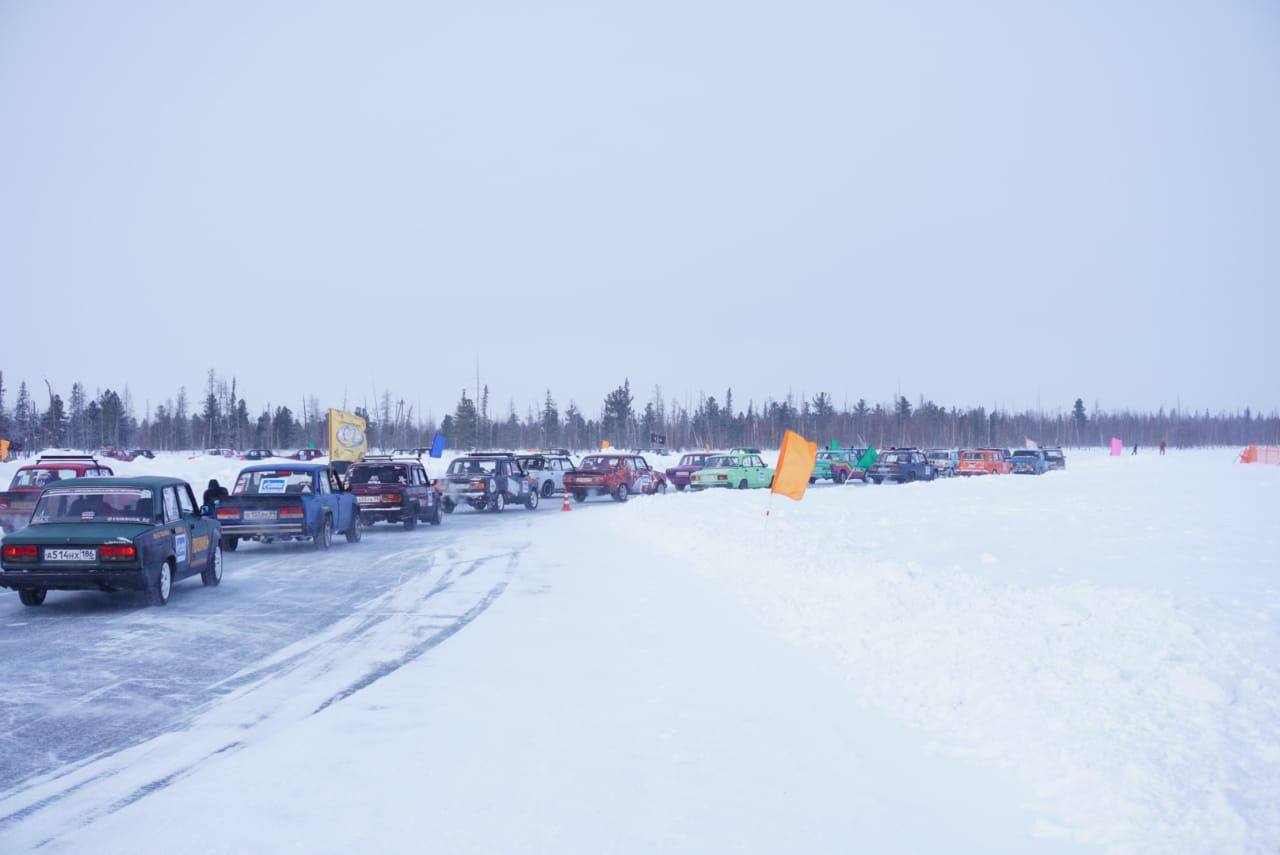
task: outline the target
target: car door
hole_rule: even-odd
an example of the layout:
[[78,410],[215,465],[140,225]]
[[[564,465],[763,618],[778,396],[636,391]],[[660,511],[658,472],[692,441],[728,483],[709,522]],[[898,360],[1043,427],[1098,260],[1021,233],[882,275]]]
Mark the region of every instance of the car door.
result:
[[335,525],[335,531],[346,531],[350,528],[355,512],[355,497],[344,490],[340,479],[332,469],[326,469],[322,478],[328,482],[329,492],[333,502]]
[[214,523],[200,514],[192,490],[187,483],[176,488],[180,515],[187,531],[188,541],[189,565],[192,572],[205,569],[211,557],[213,545],[216,539],[213,532]]
[[[333,492],[331,483],[327,476],[327,470],[314,472],[313,477],[313,495],[322,513],[328,511],[335,534],[344,530],[344,522],[350,523],[341,519],[341,509]],[[322,518],[317,518],[317,532],[322,524]],[[303,497],[304,505],[307,499]]]
[[175,561],[174,579],[180,579],[189,574],[191,566],[190,559],[191,529],[190,522],[182,517],[177,491],[175,485],[167,485],[162,490],[162,508],[164,525],[171,538],[172,550]]

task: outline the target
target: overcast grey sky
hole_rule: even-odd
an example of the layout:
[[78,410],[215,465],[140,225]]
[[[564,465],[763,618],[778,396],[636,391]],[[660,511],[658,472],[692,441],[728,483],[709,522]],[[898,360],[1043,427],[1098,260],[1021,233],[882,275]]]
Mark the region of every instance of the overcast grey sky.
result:
[[499,409],[513,397],[520,412],[546,389],[593,412],[607,390],[629,376],[642,400],[657,382],[669,397],[734,389],[737,402],[793,391],[886,401],[898,390],[952,404],[1065,407],[1077,396],[1109,406],[1274,409],[1280,402],[1280,4],[1269,2],[752,3],[70,2],[0,1],[0,279],[4,295],[0,364],[7,380],[131,388],[139,405],[201,385],[207,368],[238,377],[252,408],[313,392],[329,403],[368,397],[375,383],[442,414],[473,381],[476,354]]

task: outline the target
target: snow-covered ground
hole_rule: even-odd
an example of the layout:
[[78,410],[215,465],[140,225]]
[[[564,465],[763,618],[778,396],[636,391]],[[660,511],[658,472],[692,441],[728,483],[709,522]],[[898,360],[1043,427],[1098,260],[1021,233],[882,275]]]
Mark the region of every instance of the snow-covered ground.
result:
[[[1234,466],[1234,449],[1130,458],[1072,453],[1066,473],[899,486],[817,485],[800,504],[759,492],[688,493],[531,512],[454,513],[441,529],[378,529],[321,557],[303,546],[247,546],[228,558],[221,588],[183,582],[166,608],[144,608],[129,595],[55,594],[37,611],[0,595],[0,653],[7,664],[0,701],[0,851],[334,851],[1118,851],[1163,852],[1276,851],[1280,833],[1280,468]],[[170,457],[116,467],[230,481],[240,462]]]

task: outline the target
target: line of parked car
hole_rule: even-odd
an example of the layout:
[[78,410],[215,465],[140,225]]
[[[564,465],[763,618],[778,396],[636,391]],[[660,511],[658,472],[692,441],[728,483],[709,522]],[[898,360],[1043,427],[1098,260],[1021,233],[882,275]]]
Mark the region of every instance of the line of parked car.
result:
[[[668,490],[747,489],[771,487],[775,473],[758,448],[741,447],[722,452],[690,452],[664,471],[653,468],[642,453],[609,450],[588,454],[575,463],[568,449],[545,449],[534,452],[472,452],[453,459],[440,479],[431,479],[421,461],[428,448],[389,455],[372,455],[343,467],[300,456],[263,462],[276,456],[264,448],[239,455],[251,463],[240,471],[233,488],[198,504],[190,483],[173,477],[119,477],[95,455],[48,454],[16,471],[8,491],[0,494],[0,526],[6,533],[0,553],[0,587],[16,589],[24,605],[39,606],[51,590],[143,590],[151,604],[165,604],[174,582],[198,574],[206,586],[217,586],[222,579],[223,553],[235,551],[241,542],[307,541],[317,550],[328,550],[338,535],[357,543],[367,527],[383,522],[411,530],[422,524],[437,526],[460,506],[496,514],[513,505],[536,511],[541,500],[559,493],[580,503],[599,496],[623,503],[636,494],[662,494]],[[874,450],[832,447],[819,452],[810,480],[886,482],[930,481],[942,477],[1019,473],[1040,474],[1066,466],[1061,449]]]

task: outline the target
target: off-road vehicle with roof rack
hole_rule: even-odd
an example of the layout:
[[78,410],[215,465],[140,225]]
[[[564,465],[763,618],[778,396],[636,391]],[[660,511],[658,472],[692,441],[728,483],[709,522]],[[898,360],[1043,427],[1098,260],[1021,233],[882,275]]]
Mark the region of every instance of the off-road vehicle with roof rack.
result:
[[356,498],[362,523],[368,526],[380,521],[403,524],[406,529],[413,530],[420,521],[439,526],[442,521],[440,496],[428,477],[422,463],[416,458],[399,458],[388,455],[368,455],[362,461],[352,464],[345,474],[346,487]]
[[476,510],[503,511],[508,504],[520,504],[533,511],[538,507],[540,492],[533,480],[522,468],[515,455],[507,452],[472,452],[452,460],[444,478],[444,494],[441,507],[448,513],[464,503]]

